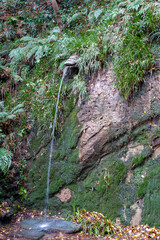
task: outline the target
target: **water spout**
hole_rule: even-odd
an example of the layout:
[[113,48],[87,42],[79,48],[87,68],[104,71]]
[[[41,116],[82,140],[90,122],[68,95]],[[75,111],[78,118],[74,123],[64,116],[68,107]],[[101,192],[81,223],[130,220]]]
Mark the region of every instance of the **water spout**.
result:
[[55,113],[54,120],[52,128],[52,134],[51,136],[52,138],[50,146],[50,150],[49,161],[48,166],[47,181],[46,197],[46,198],[45,206],[44,211],[45,216],[47,214],[47,210],[49,199],[49,177],[50,175],[51,161],[53,153],[54,136],[55,130],[56,121],[57,119],[58,107],[60,95],[61,90],[64,78],[65,78],[68,68],[68,67],[67,65],[64,69],[62,78],[60,84],[59,89],[58,96],[56,104],[56,108]]

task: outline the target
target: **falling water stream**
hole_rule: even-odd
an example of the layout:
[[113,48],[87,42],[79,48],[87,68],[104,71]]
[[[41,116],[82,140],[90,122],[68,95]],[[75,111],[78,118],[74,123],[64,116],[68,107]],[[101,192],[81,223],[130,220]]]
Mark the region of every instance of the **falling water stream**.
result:
[[58,96],[56,104],[56,108],[55,112],[54,121],[52,127],[52,134],[51,136],[52,138],[50,146],[50,150],[49,161],[48,166],[47,181],[46,195],[46,199],[44,211],[45,215],[47,214],[47,210],[49,199],[49,177],[50,175],[51,161],[53,153],[54,136],[56,121],[57,119],[58,107],[60,95],[61,90],[64,78],[65,78],[67,72],[68,66],[66,66],[63,71],[63,75],[60,83],[59,89]]
[[52,127],[52,131],[50,148],[50,152],[48,165],[47,182],[46,195],[44,211],[44,218],[28,219],[22,221],[21,224],[24,230],[18,234],[23,237],[30,237],[30,239],[40,239],[45,233],[49,233],[57,231],[68,233],[72,233],[77,232],[81,230],[81,224],[77,225],[71,222],[65,220],[52,218],[50,219],[47,218],[47,211],[49,199],[49,180],[51,165],[51,161],[53,153],[54,136],[57,117],[59,100],[63,81],[67,74],[69,66],[66,66],[64,69],[62,78],[60,83],[57,100],[54,119]]

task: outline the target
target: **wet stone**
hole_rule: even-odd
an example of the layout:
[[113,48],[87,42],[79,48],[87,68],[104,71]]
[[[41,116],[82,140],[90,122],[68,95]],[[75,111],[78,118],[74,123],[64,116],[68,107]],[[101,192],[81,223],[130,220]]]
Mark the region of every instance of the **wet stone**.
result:
[[20,238],[30,239],[35,240],[41,239],[45,234],[43,232],[36,230],[31,230],[27,229],[29,230],[23,230],[22,232],[18,233],[17,237]]
[[45,218],[41,219],[28,219],[21,222],[21,226],[25,229],[16,236],[21,237],[22,237],[34,239],[39,239],[44,236],[45,233],[56,233],[61,232],[69,234],[71,233],[75,233],[81,230],[81,225],[77,225],[71,222],[65,220],[59,219],[48,219]]

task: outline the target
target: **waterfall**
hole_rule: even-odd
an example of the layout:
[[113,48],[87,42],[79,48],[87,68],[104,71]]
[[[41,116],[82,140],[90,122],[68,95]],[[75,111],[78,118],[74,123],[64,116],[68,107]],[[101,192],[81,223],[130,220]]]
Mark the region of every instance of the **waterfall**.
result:
[[57,118],[58,108],[60,94],[62,86],[63,81],[66,75],[68,68],[68,66],[66,66],[63,71],[63,75],[60,83],[59,89],[58,96],[56,104],[56,108],[55,113],[54,120],[52,128],[52,134],[51,136],[52,138],[50,146],[50,152],[48,166],[47,181],[46,195],[46,199],[44,211],[45,215],[47,213],[47,209],[49,200],[49,177],[50,175],[51,161],[53,153],[53,149],[54,137],[55,127]]

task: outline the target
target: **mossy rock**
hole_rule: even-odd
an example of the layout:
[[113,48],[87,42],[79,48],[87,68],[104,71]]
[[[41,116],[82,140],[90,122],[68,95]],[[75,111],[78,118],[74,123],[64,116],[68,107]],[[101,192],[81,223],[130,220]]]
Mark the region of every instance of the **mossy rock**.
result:
[[118,160],[118,155],[114,154],[105,158],[98,167],[97,167],[89,173],[85,180],[69,186],[73,193],[74,199],[74,208],[80,208],[80,209],[84,208],[90,211],[95,211],[102,212],[110,218],[113,219],[120,215],[120,210],[122,206],[119,195],[120,191],[120,184],[124,179],[126,174],[126,170],[127,170],[125,165],[122,161]]
[[[56,193],[65,185],[72,184],[70,183],[75,182],[81,171],[82,167],[79,163],[79,156],[78,149],[76,149],[77,142],[80,134],[81,128],[78,122],[77,117],[77,111],[75,108],[70,114],[66,120],[63,133],[62,133],[60,138],[54,146],[54,153],[52,159],[50,174],[50,187],[49,191],[50,197],[53,197],[55,193]],[[45,197],[46,193],[47,179],[48,166],[50,146],[49,145],[43,149],[32,161],[32,164],[29,173],[29,186],[33,191],[29,194],[28,201],[28,205],[34,204],[39,207],[44,206]],[[36,142],[36,137],[33,141]],[[36,143],[39,144],[39,141]]]
[[153,151],[150,147],[146,147],[139,156],[134,157],[132,160],[132,169],[136,168],[136,167],[141,165],[150,157],[151,157]]

